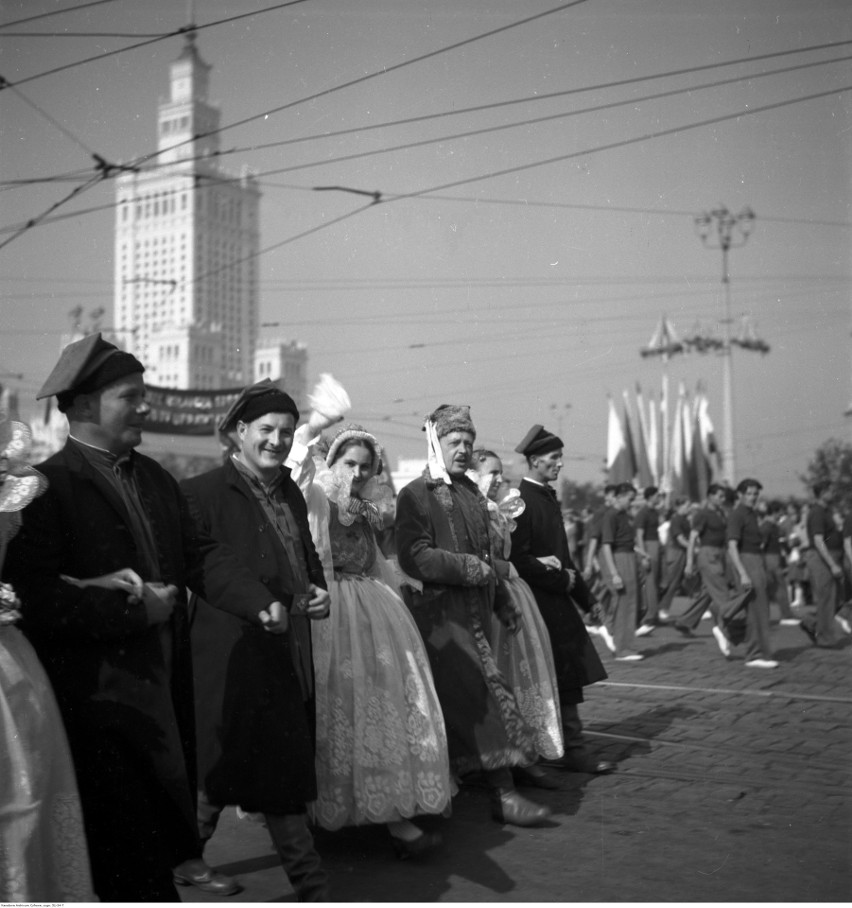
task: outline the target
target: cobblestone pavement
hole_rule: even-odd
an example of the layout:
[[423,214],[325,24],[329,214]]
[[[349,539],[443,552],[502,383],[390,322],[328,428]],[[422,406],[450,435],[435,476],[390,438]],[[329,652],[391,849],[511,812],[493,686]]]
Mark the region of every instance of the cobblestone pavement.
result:
[[[621,664],[603,655],[610,678],[588,689],[582,709],[588,740],[600,757],[619,761],[618,772],[602,777],[555,772],[561,790],[525,792],[554,810],[552,827],[528,830],[500,826],[490,819],[487,792],[466,785],[454,801],[451,819],[423,818],[421,826],[443,833],[444,847],[425,858],[401,862],[394,859],[385,829],[370,827],[317,833],[317,843],[331,878],[336,901],[848,901],[852,900],[852,645],[833,650],[815,649],[798,627],[773,627],[773,640],[781,667],[770,671],[744,667],[741,648],[727,662],[718,651],[706,620],[692,640],[665,626],[636,642],[645,661]],[[239,878],[244,890],[228,901],[295,900],[264,829],[229,812],[204,855],[212,865]],[[187,901],[219,901],[195,890],[181,890]]]

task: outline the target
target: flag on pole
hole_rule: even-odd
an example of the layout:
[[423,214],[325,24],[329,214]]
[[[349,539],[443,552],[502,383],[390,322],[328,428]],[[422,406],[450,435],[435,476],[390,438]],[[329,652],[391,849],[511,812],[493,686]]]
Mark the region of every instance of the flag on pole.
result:
[[[653,485],[655,481],[651,467],[647,444],[646,418],[644,410],[644,404],[640,387],[637,382],[636,391],[638,418],[634,423],[636,427],[634,443],[636,469],[638,482],[641,488]],[[626,407],[627,405],[627,391],[624,392]]]
[[675,495],[688,494],[683,431],[683,413],[685,405],[685,389],[682,382],[679,387],[672,428],[670,452],[671,493]]
[[715,474],[721,470],[720,456],[709,411],[709,401],[703,385],[700,381],[696,390],[695,415],[695,439],[693,447],[697,465],[697,472],[700,494],[703,499],[707,493],[707,488],[712,481]]
[[659,411],[655,403],[653,392],[649,395],[648,410],[648,443],[647,450],[652,474],[654,478],[654,483],[660,486],[663,478],[662,463],[662,449],[659,442]]
[[609,482],[613,483],[633,481],[635,471],[630,450],[622,423],[616,410],[612,396],[608,395],[609,414],[608,419],[607,444],[607,459],[606,464]]

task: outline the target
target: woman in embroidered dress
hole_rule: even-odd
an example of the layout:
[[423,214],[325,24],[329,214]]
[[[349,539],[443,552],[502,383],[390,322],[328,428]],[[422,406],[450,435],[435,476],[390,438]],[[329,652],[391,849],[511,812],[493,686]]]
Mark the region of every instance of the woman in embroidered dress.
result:
[[332,602],[329,618],[313,626],[317,727],[317,776],[319,795],[312,812],[317,823],[327,829],[369,823],[387,823],[397,855],[403,859],[439,844],[440,836],[426,833],[408,819],[416,814],[446,813],[452,795],[445,727],[424,647],[413,619],[395,589],[395,576],[379,552],[375,538],[390,500],[390,490],[375,479],[381,467],[381,453],[375,438],[358,426],[348,425],[333,438],[326,460],[328,468],[317,475],[315,485],[323,489],[328,503],[328,526],[333,574],[328,583]]
[[[0,583],[0,903],[94,901],[79,795],[63,725],[49,680],[30,643],[14,625],[20,618],[18,600],[10,584]],[[0,571],[7,544],[20,525],[19,511],[46,488],[47,482],[41,474],[23,462],[31,438],[28,427],[17,421],[0,421]]]
[[[512,688],[524,719],[535,732],[535,746],[540,756],[546,759],[556,759],[562,756],[564,750],[555,670],[549,635],[531,590],[508,559],[511,551],[511,533],[516,525],[514,519],[526,508],[517,489],[511,489],[498,503],[497,499],[502,481],[502,463],[494,452],[481,448],[473,451],[471,476],[487,501],[495,556],[506,561],[509,575],[504,579],[505,589],[522,617],[518,634],[511,634],[495,614],[492,621],[493,631],[492,647],[497,666]],[[532,765],[516,771],[516,777],[538,787],[558,788],[539,767]]]

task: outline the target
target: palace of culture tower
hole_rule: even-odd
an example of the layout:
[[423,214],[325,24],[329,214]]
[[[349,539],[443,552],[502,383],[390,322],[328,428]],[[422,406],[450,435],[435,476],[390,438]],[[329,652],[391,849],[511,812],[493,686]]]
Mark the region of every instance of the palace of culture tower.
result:
[[200,57],[191,25],[180,56],[170,65],[170,93],[158,106],[158,154],[138,172],[125,172],[117,180],[117,216],[115,238],[115,296],[114,325],[121,345],[145,363],[147,383],[167,388],[200,390],[239,387],[264,377],[282,377],[298,404],[304,397],[307,351],[301,343],[276,342],[258,349],[259,309],[259,187],[247,168],[238,177],[225,172],[218,164],[220,111],[208,101],[210,66]]

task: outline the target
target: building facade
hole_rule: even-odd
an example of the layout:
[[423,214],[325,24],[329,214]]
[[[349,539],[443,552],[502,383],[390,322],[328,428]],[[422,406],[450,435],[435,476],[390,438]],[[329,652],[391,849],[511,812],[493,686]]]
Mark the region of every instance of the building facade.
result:
[[218,164],[220,112],[208,99],[210,67],[201,57],[195,45],[195,33],[189,30],[180,56],[170,67],[170,95],[158,107],[158,152],[136,172],[126,172],[117,179],[117,218],[115,236],[115,276],[114,327],[120,344],[146,364],[146,381],[153,385],[182,389],[213,389],[246,385],[255,379],[254,358],[258,328],[259,187],[247,170],[236,176],[226,173]]

